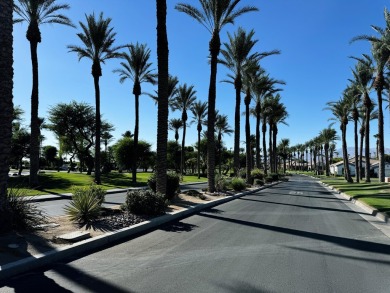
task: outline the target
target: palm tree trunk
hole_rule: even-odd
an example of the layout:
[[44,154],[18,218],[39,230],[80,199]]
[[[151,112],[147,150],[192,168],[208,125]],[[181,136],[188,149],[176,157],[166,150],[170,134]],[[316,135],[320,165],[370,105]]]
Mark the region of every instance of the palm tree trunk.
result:
[[260,118],[258,115],[256,118],[256,166],[259,170],[261,168],[260,153]]
[[99,76],[95,74],[94,79],[95,92],[96,114],[95,120],[96,125],[96,129],[95,148],[95,183],[97,184],[101,184],[100,171],[100,148],[101,128],[101,124],[100,103],[100,93],[99,80]]
[[201,132],[201,127],[199,131],[199,124],[198,126],[198,144],[197,161],[197,167],[198,175],[198,179],[200,179],[200,148]]
[[360,153],[359,166],[360,178],[364,177],[363,176],[363,171],[362,173],[363,167],[362,163],[363,153],[363,147],[365,134],[364,133],[364,128],[361,128],[360,131]]
[[210,63],[211,68],[210,73],[210,80],[208,98],[208,120],[207,139],[208,143],[207,152],[207,162],[208,166],[207,170],[208,174],[208,192],[215,192],[215,139],[214,134],[215,126],[214,128],[215,120],[216,92],[216,83],[217,71],[218,57],[220,50],[220,39],[218,31],[214,31],[209,46],[210,54],[211,58]]
[[266,139],[266,129],[267,129],[265,121],[263,120],[262,130],[263,136],[263,152],[264,168],[264,174],[267,175],[267,156]]
[[245,99],[245,124],[246,144],[246,182],[251,185],[251,171],[252,167],[251,158],[251,148],[250,129],[249,114],[250,114],[249,110],[250,102],[250,93],[247,93]]
[[274,173],[278,173],[278,161],[277,150],[277,146],[276,141],[277,143],[277,137],[278,129],[276,124],[274,124],[273,137],[273,157]]
[[371,103],[370,99],[367,94],[365,98],[365,109],[366,107],[365,115],[366,113],[365,122],[365,180],[367,183],[371,182],[370,177],[370,143],[369,139],[370,133],[370,112]]
[[327,142],[324,146],[325,154],[325,164],[326,176],[329,177],[330,175],[329,157],[329,145]]
[[357,119],[354,119],[354,135],[355,155],[355,167],[356,171],[355,172],[356,182],[359,183],[360,181],[360,171],[359,164],[358,147],[358,136],[357,123],[358,123]]
[[137,168],[138,152],[138,148],[139,128],[139,95],[135,95],[135,119],[134,138],[134,148],[132,156],[133,156],[132,175],[132,182],[135,183],[137,182]]
[[38,65],[37,48],[38,42],[34,41],[30,41],[30,47],[32,66],[32,70],[33,80],[31,98],[31,130],[30,153],[30,177],[29,181],[30,187],[37,187],[39,183],[38,181],[39,159],[39,129],[38,114],[39,92],[39,84]]
[[1,222],[0,231],[4,231],[11,227],[12,220],[8,213],[9,209],[7,197],[7,189],[9,166],[9,160],[11,149],[12,123],[13,107],[13,91],[12,93],[13,85],[13,16],[13,0],[4,0],[0,2],[0,88],[0,171],[0,214]]
[[353,181],[350,174],[349,163],[347,150],[346,133],[346,125],[342,125],[342,130],[341,128],[342,134],[342,145],[343,153],[344,165],[344,169],[345,179],[348,181],[346,182],[352,183]]
[[272,142],[273,130],[273,126],[270,122],[269,125],[269,158],[270,172],[273,173],[274,173],[273,166],[273,157]]
[[384,122],[383,113],[382,102],[383,104],[382,95],[382,89],[377,89],[378,107],[378,135],[379,149],[377,152],[377,154],[379,158],[379,175],[378,173],[379,182],[385,182],[385,170],[384,149]]
[[235,81],[236,100],[235,103],[235,120],[234,141],[234,171],[237,176],[239,174],[240,164],[239,151],[240,153],[240,113],[241,95],[242,83],[241,78],[238,74]]
[[183,132],[182,143],[181,154],[181,158],[180,171],[182,177],[184,174],[184,170],[185,152],[185,146],[186,128],[186,121],[183,121]]
[[167,9],[166,0],[156,0],[157,22],[157,48],[158,70],[158,101],[157,146],[156,179],[156,192],[164,195],[166,194],[167,174],[166,175],[167,167],[167,149],[168,127],[168,57],[169,53],[166,23],[166,19]]

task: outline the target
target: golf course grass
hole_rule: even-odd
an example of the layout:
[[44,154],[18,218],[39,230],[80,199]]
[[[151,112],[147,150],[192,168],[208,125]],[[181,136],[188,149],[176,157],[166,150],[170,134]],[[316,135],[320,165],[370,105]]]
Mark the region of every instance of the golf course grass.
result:
[[[86,175],[85,173],[49,172],[44,173],[40,173],[39,176],[40,187],[33,189],[28,188],[29,176],[13,177],[9,177],[9,187],[20,189],[22,194],[32,196],[46,194],[58,194],[71,193],[74,186],[87,186],[93,183],[94,177],[90,175]],[[132,181],[132,177],[131,173],[126,173],[113,172],[101,175],[101,187],[106,190],[113,189],[135,187],[146,186],[148,180],[152,173],[148,172],[143,172],[137,173],[137,183],[133,184]],[[183,176],[182,183],[199,182],[206,182],[207,178],[202,177],[199,179],[195,176]]]

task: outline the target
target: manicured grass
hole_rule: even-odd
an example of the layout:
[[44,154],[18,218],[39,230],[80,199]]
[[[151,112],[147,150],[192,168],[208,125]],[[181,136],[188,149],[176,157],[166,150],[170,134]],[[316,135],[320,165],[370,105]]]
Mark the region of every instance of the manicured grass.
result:
[[[51,172],[50,172],[39,174],[39,178],[40,186],[35,189],[28,189],[29,176],[15,177],[10,177],[9,184],[10,188],[16,188],[20,189],[27,195],[58,194],[71,193],[72,186],[86,186],[92,184],[94,179],[93,176],[87,175],[84,173]],[[131,173],[126,173],[110,172],[112,173],[102,175],[101,178],[102,183],[101,185],[104,190],[123,188],[146,186],[147,182],[152,173],[148,172],[143,172],[137,173],[137,184],[132,184],[132,177]],[[196,182],[202,182],[207,181],[207,178],[198,179],[197,176],[184,176],[183,183]]]
[[321,178],[321,181],[334,187],[338,190],[356,199],[358,199],[367,204],[390,216],[390,183],[379,183],[377,178],[372,178],[370,183],[360,182],[362,183],[347,183],[343,177],[331,177],[329,178]]

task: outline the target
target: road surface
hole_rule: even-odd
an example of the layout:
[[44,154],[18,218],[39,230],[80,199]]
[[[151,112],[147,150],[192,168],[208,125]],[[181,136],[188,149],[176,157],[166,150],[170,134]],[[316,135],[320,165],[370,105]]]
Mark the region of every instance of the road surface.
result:
[[52,292],[311,292],[390,292],[390,240],[385,234],[361,217],[369,215],[362,210],[355,212],[319,184],[302,176],[293,176],[290,181],[259,192],[204,211],[180,221],[168,224],[154,231],[85,256],[78,256],[73,259],[58,263],[44,271],[35,271],[8,281],[3,292],[42,292],[42,287]]

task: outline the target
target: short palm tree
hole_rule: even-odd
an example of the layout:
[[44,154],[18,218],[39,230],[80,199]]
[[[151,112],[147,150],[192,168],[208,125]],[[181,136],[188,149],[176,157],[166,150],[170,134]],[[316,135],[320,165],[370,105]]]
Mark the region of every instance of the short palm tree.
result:
[[286,171],[286,162],[288,155],[290,151],[290,145],[289,147],[290,141],[288,138],[284,138],[283,140],[282,138],[278,145],[278,155],[282,157],[283,161],[283,172],[285,175]]
[[233,129],[231,129],[228,123],[228,116],[226,115],[222,115],[217,113],[216,116],[216,123],[215,127],[217,134],[217,144],[219,148],[220,160],[219,159],[220,164],[219,169],[219,175],[223,174],[222,173],[222,138],[224,134],[228,134],[229,136],[232,132],[233,134]]
[[9,209],[7,197],[7,186],[9,166],[9,160],[11,148],[12,127],[13,113],[13,57],[13,19],[13,0],[5,0],[0,2],[0,38],[1,42],[0,59],[0,109],[1,107],[0,116],[0,145],[0,219],[2,224],[0,228],[0,231],[4,231],[11,227],[12,219],[8,213]]
[[51,24],[55,23],[74,27],[70,19],[64,15],[60,13],[63,10],[67,10],[71,7],[66,4],[56,4],[56,0],[18,0],[18,4],[14,4],[14,11],[19,18],[14,19],[14,23],[25,22],[29,25],[28,26],[26,37],[30,43],[30,47],[33,75],[31,99],[31,131],[30,154],[30,186],[35,188],[38,184],[39,156],[39,132],[38,115],[39,93],[38,56],[37,51],[38,43],[42,42],[40,27],[41,24]]
[[170,101],[170,106],[173,111],[177,110],[181,111],[181,119],[183,123],[182,147],[181,150],[181,161],[180,170],[182,176],[184,169],[185,153],[185,146],[186,130],[188,117],[187,110],[190,110],[192,106],[196,99],[196,92],[193,85],[189,86],[185,84],[178,87],[177,91],[177,95]]
[[330,144],[336,140],[340,139],[339,138],[335,129],[329,127],[322,130],[319,135],[321,138],[324,144],[325,158],[325,166],[326,176],[330,176],[330,171],[329,156],[329,152]]
[[152,64],[149,60],[151,51],[146,44],[141,44],[137,43],[128,45],[128,52],[122,54],[124,61],[120,63],[122,68],[114,70],[114,72],[118,73],[120,77],[120,82],[122,83],[127,80],[131,80],[133,83],[133,89],[132,91],[135,98],[135,116],[134,139],[134,147],[132,155],[133,156],[132,173],[132,182],[136,184],[138,153],[139,123],[139,98],[142,93],[141,84],[145,82],[155,85],[157,76],[151,68]]
[[198,101],[192,104],[191,111],[193,115],[193,120],[191,120],[197,124],[198,139],[197,146],[198,150],[197,155],[197,162],[198,180],[200,177],[200,150],[199,152],[200,147],[201,135],[202,127],[205,123],[206,115],[207,117],[208,106],[207,102],[204,102]]
[[179,135],[179,131],[183,126],[183,121],[181,119],[173,118],[169,120],[169,129],[174,131],[175,133],[175,139],[177,146],[178,144]]
[[168,82],[169,78],[168,63],[169,54],[168,46],[167,29],[166,25],[167,5],[166,0],[156,0],[157,30],[157,49],[158,71],[158,100],[157,133],[156,169],[156,192],[165,195],[167,188],[167,154],[168,132]]
[[101,129],[100,98],[100,91],[99,80],[102,75],[102,71],[101,64],[110,59],[122,57],[122,54],[118,52],[125,46],[113,46],[116,34],[110,26],[111,18],[103,18],[103,13],[100,13],[99,18],[96,18],[94,13],[90,15],[86,15],[86,24],[79,22],[83,32],[76,34],[82,42],[84,46],[68,45],[70,52],[76,52],[80,60],[83,58],[89,58],[92,62],[92,75],[94,80],[95,94],[96,116],[95,160],[95,181],[98,185],[101,183],[100,172],[100,151]]
[[259,10],[255,7],[251,6],[247,6],[240,8],[236,8],[240,1],[241,0],[199,0],[200,6],[200,9],[190,4],[178,3],[175,8],[179,11],[183,12],[192,17],[206,28],[212,36],[209,43],[210,61],[211,72],[210,77],[208,100],[209,109],[208,114],[208,127],[207,131],[208,149],[208,186],[209,192],[215,192],[215,140],[214,136],[216,95],[217,66],[221,43],[220,40],[220,33],[223,27],[228,24],[234,24],[235,19],[245,13]]

